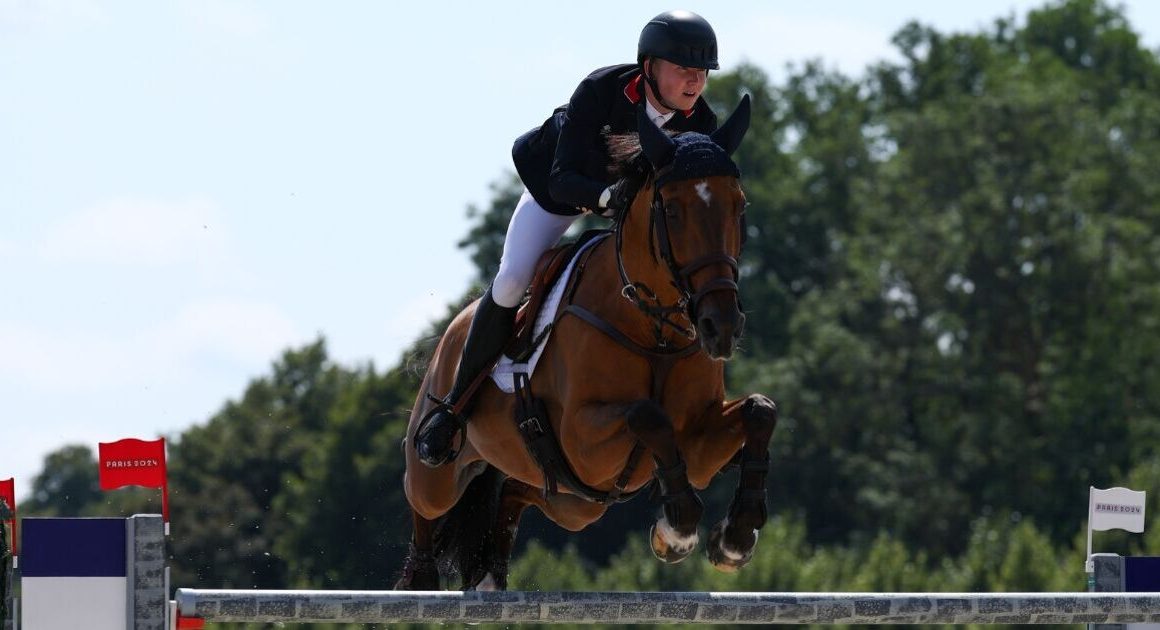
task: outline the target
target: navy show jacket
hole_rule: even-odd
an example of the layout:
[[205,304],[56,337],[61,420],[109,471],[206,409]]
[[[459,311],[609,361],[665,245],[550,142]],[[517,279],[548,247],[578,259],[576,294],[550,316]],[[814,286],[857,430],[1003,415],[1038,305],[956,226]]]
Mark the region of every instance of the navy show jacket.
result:
[[[623,64],[597,69],[580,83],[568,104],[559,107],[542,125],[523,134],[515,141],[512,152],[517,172],[534,199],[549,212],[567,215],[579,214],[583,208],[596,209],[600,195],[613,180],[608,171],[609,159],[604,135],[637,131],[637,106],[643,94],[641,71],[637,64]],[[710,133],[717,128],[716,116],[700,96],[691,110],[677,112],[663,125],[665,130]]]

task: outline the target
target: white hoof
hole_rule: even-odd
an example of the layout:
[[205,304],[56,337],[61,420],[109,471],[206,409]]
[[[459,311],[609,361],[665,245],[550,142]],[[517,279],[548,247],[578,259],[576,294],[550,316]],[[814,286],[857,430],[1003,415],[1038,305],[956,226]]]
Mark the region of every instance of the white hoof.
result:
[[493,575],[489,572],[480,582],[475,588],[476,591],[499,591],[498,586]]

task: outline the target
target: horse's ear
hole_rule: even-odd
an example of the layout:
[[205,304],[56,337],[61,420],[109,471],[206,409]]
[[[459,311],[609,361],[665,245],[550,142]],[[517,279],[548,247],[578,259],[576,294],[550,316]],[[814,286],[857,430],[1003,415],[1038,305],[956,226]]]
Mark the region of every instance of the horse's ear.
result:
[[668,165],[673,159],[676,148],[675,142],[662,130],[655,125],[649,118],[642,101],[642,105],[638,107],[638,133],[642,151],[656,169]]
[[750,99],[749,94],[745,94],[733,112],[724,124],[711,134],[711,139],[729,155],[732,155],[739,146],[749,127],[751,115]]

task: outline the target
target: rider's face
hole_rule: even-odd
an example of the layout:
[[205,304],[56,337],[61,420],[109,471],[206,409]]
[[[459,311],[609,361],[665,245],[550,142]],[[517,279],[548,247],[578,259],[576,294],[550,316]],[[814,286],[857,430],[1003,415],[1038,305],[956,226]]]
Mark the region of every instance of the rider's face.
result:
[[[692,109],[696,101],[705,88],[707,80],[708,70],[700,68],[684,67],[659,58],[646,59],[646,69],[656,81],[663,100],[670,105],[682,110]],[[650,99],[660,112],[670,111],[654,99]]]

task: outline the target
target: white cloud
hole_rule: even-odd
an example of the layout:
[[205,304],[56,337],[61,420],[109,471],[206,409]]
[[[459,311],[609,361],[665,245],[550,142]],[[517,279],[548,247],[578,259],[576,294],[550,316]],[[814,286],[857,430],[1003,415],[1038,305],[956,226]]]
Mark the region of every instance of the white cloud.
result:
[[0,261],[6,258],[10,258],[14,259],[17,258],[18,249],[17,242],[11,239],[7,239],[0,235]]
[[270,30],[270,22],[267,15],[254,9],[255,5],[217,0],[189,0],[179,5],[185,15],[195,26],[208,33],[223,34],[245,39],[266,35]]
[[52,30],[65,26],[74,25],[83,26],[106,21],[108,16],[96,0],[0,0],[0,27],[30,28]]
[[207,262],[219,259],[224,253],[228,237],[225,224],[215,206],[205,201],[166,201],[135,199],[118,199],[97,204],[69,216],[50,227],[40,247],[40,256],[49,262],[82,263],[106,263],[132,265],[167,265],[190,262]]
[[275,306],[243,299],[233,300],[222,299],[189,304],[172,317],[138,332],[117,336],[90,330],[60,330],[24,323],[0,322],[0,379],[66,396],[71,392],[94,392],[119,388],[175,383],[187,379],[197,379],[207,364],[239,367],[250,372],[260,370],[285,347],[303,341],[291,320]]
[[216,300],[197,303],[187,306],[174,318],[141,335],[141,343],[160,356],[177,357],[216,356],[232,361],[252,365],[263,365],[286,347],[301,341],[294,325],[286,315],[274,305],[244,300]]
[[446,313],[447,305],[458,297],[449,292],[429,291],[401,305],[394,307],[384,322],[385,327],[389,330],[400,330],[412,336],[432,322],[440,318]]

